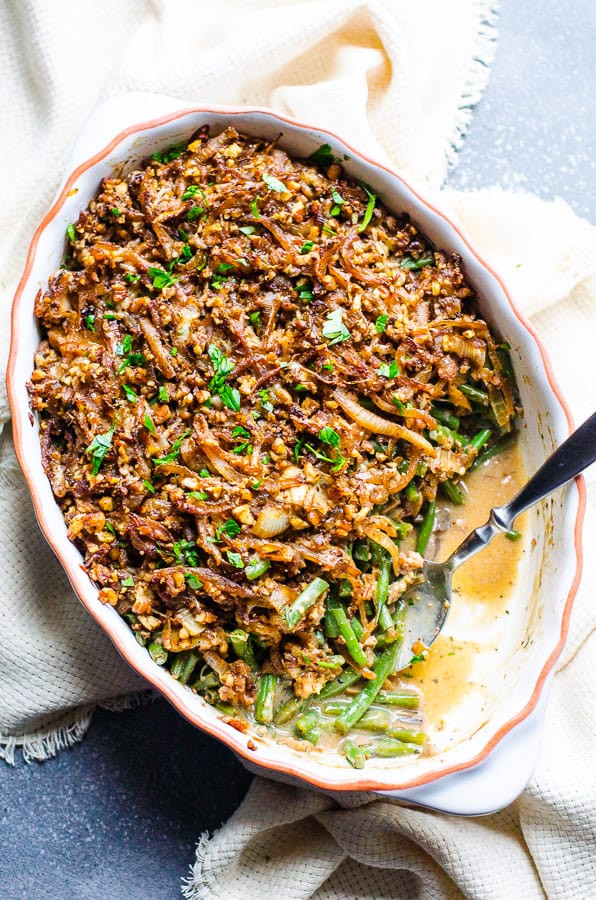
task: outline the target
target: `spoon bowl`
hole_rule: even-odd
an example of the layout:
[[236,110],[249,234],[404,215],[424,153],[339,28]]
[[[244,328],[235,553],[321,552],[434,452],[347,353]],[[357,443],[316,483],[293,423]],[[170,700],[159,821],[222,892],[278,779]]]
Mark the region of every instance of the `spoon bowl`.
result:
[[488,544],[497,533],[510,531],[517,516],[581,473],[596,460],[596,412],[563,442],[508,504],[491,510],[488,521],[470,533],[445,562],[439,563],[424,559],[420,582],[409,588],[401,598],[403,612],[401,644],[394,671],[399,671],[409,666],[413,660],[421,657],[437,638],[445,623],[452,603],[451,577],[456,568]]

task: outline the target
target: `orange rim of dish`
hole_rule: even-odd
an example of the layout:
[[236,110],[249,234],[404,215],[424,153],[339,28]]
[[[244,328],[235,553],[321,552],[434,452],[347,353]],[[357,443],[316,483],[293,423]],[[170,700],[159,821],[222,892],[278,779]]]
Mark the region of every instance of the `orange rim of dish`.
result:
[[[123,130],[99,152],[79,165],[70,175],[58,196],[36,230],[30,243],[23,274],[18,284],[12,306],[11,339],[7,373],[7,388],[12,416],[15,452],[29,489],[40,528],[72,582],[74,575],[52,534],[51,527],[38,496],[35,477],[29,472],[22,441],[21,423],[17,414],[20,403],[14,381],[19,339],[16,322],[25,286],[30,274],[41,234],[59,212],[78,178],[85,172],[104,159],[125,139],[131,135],[167,124],[190,115],[212,114],[233,116],[254,114],[265,115],[310,133],[323,134],[345,146],[359,159],[385,172],[398,181],[428,209],[448,224],[464,243],[470,253],[484,269],[490,273],[502,290],[514,315],[534,340],[540,354],[548,383],[563,411],[570,431],[573,427],[573,417],[556,380],[548,355],[534,328],[518,310],[503,279],[476,251],[460,228],[444,213],[423,197],[399,174],[353,147],[337,134],[324,128],[310,126],[266,108],[206,106],[187,108],[131,126]],[[586,504],[585,482],[581,476],[575,479],[578,492],[578,504],[574,530],[576,569],[563,609],[559,640],[543,665],[529,700],[517,715],[508,720],[471,759],[395,784],[368,779],[355,779],[344,785],[333,784],[309,772],[308,765],[295,767],[261,753],[265,748],[256,734],[248,736],[253,749],[246,745],[246,737],[224,722],[199,721],[199,717],[182,696],[178,696],[172,685],[162,685],[129,657],[124,640],[99,618],[98,599],[90,601],[72,585],[81,602],[106,633],[125,660],[142,678],[151,684],[192,724],[220,740],[253,765],[297,778],[316,787],[331,791],[403,791],[427,785],[443,777],[473,768],[483,762],[502,740],[534,711],[546,682],[565,644],[574,599],[580,583],[583,567],[582,530]]]

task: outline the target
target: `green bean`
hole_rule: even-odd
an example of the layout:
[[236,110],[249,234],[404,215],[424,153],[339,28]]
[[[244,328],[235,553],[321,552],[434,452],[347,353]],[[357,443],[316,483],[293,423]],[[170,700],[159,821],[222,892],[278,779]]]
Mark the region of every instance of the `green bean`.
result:
[[353,558],[358,561],[363,562],[368,562],[370,559],[370,549],[366,541],[357,541],[354,546],[353,554]]
[[466,494],[462,486],[451,481],[441,482],[441,488],[449,500],[456,505],[462,505],[466,499]]
[[378,615],[378,619],[379,625],[385,632],[393,627],[393,621],[390,613],[386,605],[383,605],[380,609]]
[[425,744],[426,738],[425,733],[420,731],[413,731],[409,729],[397,728],[390,728],[386,730],[386,736],[389,738],[399,740],[406,743],[421,745]]
[[458,417],[446,409],[437,407],[433,407],[431,414],[439,423],[445,425],[454,430],[457,431],[461,422]]
[[352,670],[348,670],[340,675],[334,680],[329,682],[323,687],[318,696],[318,699],[326,699],[341,693],[347,688],[351,686],[361,679],[360,673]]
[[439,444],[441,443],[439,439],[441,437],[449,439],[454,443],[458,443],[462,446],[466,447],[469,443],[469,439],[457,431],[440,424],[434,428],[429,430],[429,435],[430,439]]
[[415,484],[411,481],[407,486],[405,490],[406,500],[411,503],[417,502],[420,498],[420,493],[417,488]]
[[307,611],[329,587],[329,583],[318,577],[316,577],[298,596],[290,606],[284,608],[283,612],[283,616],[287,629],[291,629],[295,627]]
[[157,665],[163,666],[167,662],[168,656],[168,652],[163,647],[160,634],[151,641],[147,647],[149,653],[153,661],[157,663]]
[[255,580],[265,573],[270,568],[271,564],[269,560],[265,560],[257,557],[250,561],[243,572],[249,580]]
[[345,734],[353,727],[369,708],[382,688],[385,681],[395,666],[402,640],[395,640],[378,658],[373,667],[375,680],[368,680],[360,692],[337,718],[335,722],[335,729]]
[[218,710],[226,715],[236,717],[238,714],[238,712],[234,706],[230,704],[220,703],[215,703],[215,706]]
[[305,702],[302,698],[292,697],[278,706],[273,715],[273,722],[277,725],[281,725],[286,723],[291,719],[302,709],[305,704]]
[[376,702],[383,705],[397,706],[402,708],[419,709],[419,695],[402,691],[381,691],[377,697]]
[[494,457],[511,448],[515,441],[515,435],[507,435],[507,436],[498,441],[478,455],[470,467],[468,471],[471,471],[476,469]]
[[397,534],[396,536],[398,540],[404,540],[408,535],[411,530],[412,526],[408,523],[395,520],[396,519],[391,519],[396,529]]
[[472,439],[469,446],[474,448],[478,451],[480,450],[492,435],[492,429],[485,428],[478,432]]
[[505,537],[512,541],[517,541],[522,537],[522,533],[513,529],[505,532]]
[[229,640],[236,655],[254,670],[258,669],[258,664],[255,658],[250,635],[242,629],[238,628],[229,633]]
[[170,669],[171,675],[183,684],[187,683],[199,660],[198,654],[192,650],[176,653]]
[[342,750],[346,759],[353,768],[360,769],[364,767],[366,760],[371,756],[371,749],[369,745],[359,745],[347,738],[342,745]]
[[300,737],[316,745],[318,741],[320,734],[319,724],[320,720],[319,714],[313,709],[300,715],[296,720],[294,726],[295,733]]
[[489,401],[488,394],[484,391],[479,389],[472,385],[466,384],[462,384],[460,387],[461,392],[471,400],[484,406],[488,406]]
[[[391,727],[391,715],[389,710],[383,709],[369,709],[358,722],[356,726],[359,729],[378,732],[385,732]],[[336,716],[342,713],[347,707],[350,701],[343,700],[331,700],[323,704],[321,708],[324,715],[332,716]]]
[[[386,606],[389,586],[392,569],[392,562],[389,553],[382,548],[379,547],[379,551],[373,551],[373,558],[379,569],[379,574],[376,585],[375,601],[376,609],[376,621],[379,623],[382,610]],[[373,548],[379,545],[373,544]],[[385,625],[384,630],[389,626]]]
[[380,738],[374,746],[374,755],[381,758],[387,758],[411,754],[419,752],[419,747],[416,745],[405,743],[401,741],[389,738]]
[[436,501],[434,500],[429,502],[417,537],[416,546],[416,551],[422,555],[424,555],[426,549],[435,523],[436,505]]
[[360,640],[364,632],[364,629],[359,619],[355,615],[350,621],[352,628],[357,639]]
[[265,724],[272,721],[273,717],[273,703],[277,679],[275,675],[269,674],[265,674],[260,677],[257,697],[255,705],[255,718],[258,723]]
[[332,610],[340,606],[339,598],[330,593],[326,599],[326,609],[324,619],[324,627],[326,638],[334,639],[339,636],[339,629],[332,615]]
[[366,667],[369,664],[367,658],[357,638],[353,628],[348,619],[345,611],[342,606],[331,610],[331,613],[338,628],[340,634],[344,641],[347,650],[354,662],[362,667]]

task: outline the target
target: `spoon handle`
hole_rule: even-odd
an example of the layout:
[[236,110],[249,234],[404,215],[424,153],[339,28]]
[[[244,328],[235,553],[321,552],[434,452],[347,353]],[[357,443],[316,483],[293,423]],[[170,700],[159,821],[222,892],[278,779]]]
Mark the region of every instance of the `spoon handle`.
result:
[[545,462],[528,482],[508,504],[491,510],[489,520],[470,534],[454,552],[447,562],[452,570],[481,549],[499,532],[511,530],[515,520],[521,513],[575,477],[596,461],[596,413],[594,413],[563,442]]

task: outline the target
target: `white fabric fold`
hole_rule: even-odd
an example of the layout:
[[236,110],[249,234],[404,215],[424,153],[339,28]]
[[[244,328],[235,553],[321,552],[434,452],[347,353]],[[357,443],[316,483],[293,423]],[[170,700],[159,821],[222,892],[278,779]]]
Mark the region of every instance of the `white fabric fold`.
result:
[[[3,150],[10,164],[0,168],[0,262],[0,362],[7,360],[10,299],[34,228],[51,202],[75,136],[91,108],[100,100],[130,90],[165,92],[182,101],[272,106],[305,121],[335,130],[373,157],[410,173],[428,189],[438,190],[461,142],[472,107],[482,93],[494,52],[494,5],[488,0],[279,0],[221,0],[215,5],[186,0],[105,0],[100,4],[67,0],[8,0],[0,8]],[[591,857],[594,849],[595,696],[592,672],[596,581],[593,554],[588,559],[559,673],[555,679],[541,758],[531,785],[511,808],[485,819],[462,820],[411,809],[366,795],[329,796],[256,779],[240,809],[214,837],[202,836],[185,894],[193,898],[398,898],[590,896],[596,893]],[[98,701],[125,702],[143,686],[75,599],[65,577],[38,532],[7,428],[0,439],[0,533],[4,550],[0,564],[0,753],[10,760],[20,745],[29,758],[44,758],[82,736]],[[446,190],[442,197],[482,252],[507,279],[519,304],[543,339],[578,422],[592,410],[593,393],[581,361],[591,359],[596,297],[596,229],[578,219],[565,204],[491,189],[467,195]],[[3,386],[0,392],[0,430],[9,417]],[[585,546],[593,548],[596,531],[592,517],[585,530]],[[589,490],[593,501],[594,477],[589,475]]]

